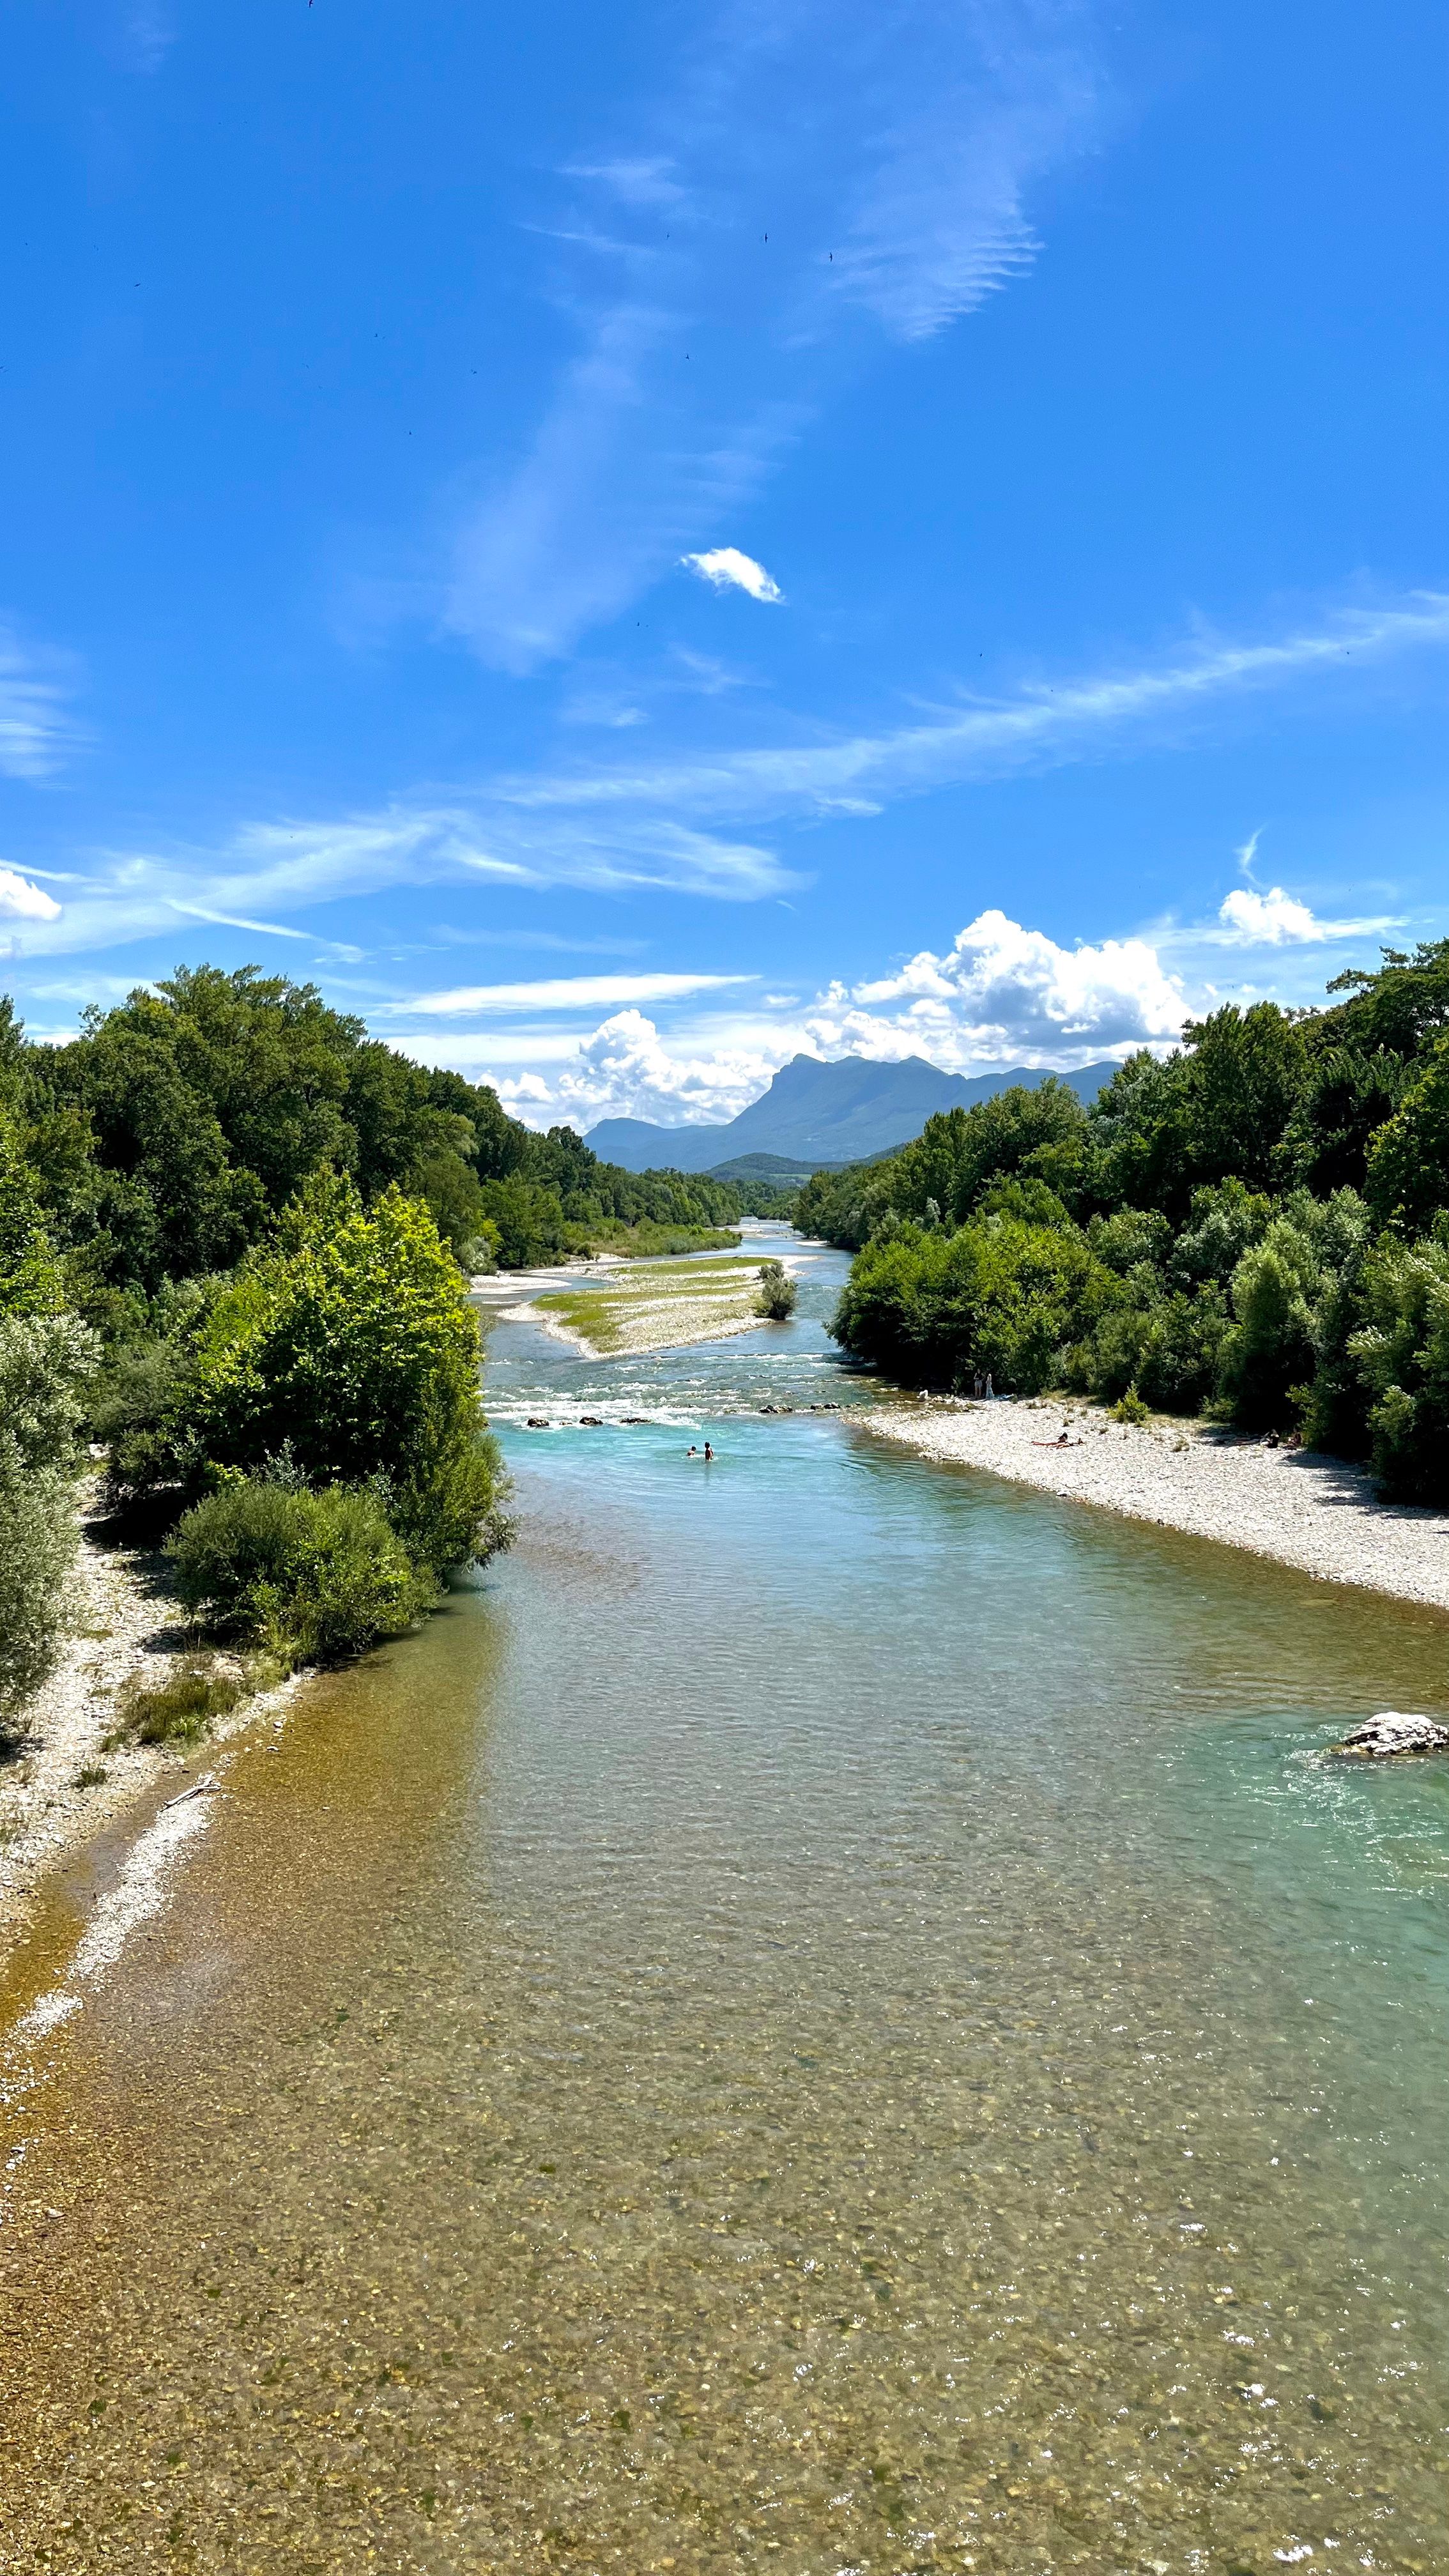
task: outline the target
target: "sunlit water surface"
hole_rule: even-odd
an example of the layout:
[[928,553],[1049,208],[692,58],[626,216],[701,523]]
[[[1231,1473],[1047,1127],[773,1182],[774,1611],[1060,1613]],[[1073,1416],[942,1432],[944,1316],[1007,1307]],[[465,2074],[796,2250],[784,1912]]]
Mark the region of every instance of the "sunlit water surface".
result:
[[[904,1455],[875,1441],[821,1331],[840,1265],[807,1272],[802,1321],[701,1351],[586,1364],[527,1325],[496,1325],[489,1378],[517,1479],[521,1544],[414,1639],[303,1690],[287,1735],[244,1752],[210,1828],[177,1863],[171,1902],[72,2018],[9,2057],[0,2563],[18,2568],[473,2571],[1179,2571],[1449,2567],[1446,2233],[1449,1767],[1335,1768],[1318,1750],[1373,1706],[1443,1707],[1443,1621]],[[11,1984],[11,2016],[58,1978],[121,1845],[71,1874]]]

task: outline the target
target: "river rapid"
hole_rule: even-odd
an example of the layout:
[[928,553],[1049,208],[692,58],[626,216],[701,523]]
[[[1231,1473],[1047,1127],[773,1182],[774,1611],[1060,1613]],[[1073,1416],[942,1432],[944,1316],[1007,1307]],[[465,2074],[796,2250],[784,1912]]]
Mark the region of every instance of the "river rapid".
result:
[[588,1362],[523,1321],[492,1324],[488,1387],[516,1480],[521,1540],[412,1639],[300,1689],[284,1733],[258,1728],[196,1830],[88,1978],[75,1950],[134,1864],[136,1821],[65,1876],[3,1989],[5,2198],[0,2241],[0,2564],[7,2568],[721,2576],[930,2576],[957,2569],[1275,2576],[1277,2568],[1448,2568],[1449,1764],[1336,1768],[1321,1749],[1374,1707],[1444,1707],[1449,1625],[1440,1617],[915,1458],[869,1435],[873,1385],[839,1367],[823,1328],[844,1264],[810,1252],[797,1322],[688,1351]]

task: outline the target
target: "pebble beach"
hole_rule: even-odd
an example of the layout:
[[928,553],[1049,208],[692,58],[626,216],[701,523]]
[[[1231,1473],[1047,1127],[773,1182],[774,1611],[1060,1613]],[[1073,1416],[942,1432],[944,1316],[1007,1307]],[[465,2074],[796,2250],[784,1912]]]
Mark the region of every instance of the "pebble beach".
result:
[[[923,1398],[873,1410],[860,1417],[870,1432],[901,1443],[934,1460],[978,1469],[1082,1503],[1249,1551],[1331,1581],[1449,1610],[1449,1513],[1383,1503],[1362,1470],[1321,1454],[1266,1445],[1193,1423],[1158,1420],[1140,1427],[1117,1424],[1095,1408],[1050,1399],[981,1402]],[[1065,1425],[1071,1446],[1054,1446]]]

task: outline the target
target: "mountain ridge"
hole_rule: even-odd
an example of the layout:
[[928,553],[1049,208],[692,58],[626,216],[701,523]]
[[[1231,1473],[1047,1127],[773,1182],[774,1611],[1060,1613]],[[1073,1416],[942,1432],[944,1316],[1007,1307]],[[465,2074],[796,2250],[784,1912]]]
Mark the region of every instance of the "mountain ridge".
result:
[[[777,1072],[765,1093],[726,1124],[670,1127],[632,1118],[603,1120],[584,1139],[600,1158],[636,1171],[663,1167],[701,1173],[746,1155],[767,1153],[814,1167],[865,1160],[913,1140],[932,1114],[972,1104],[1016,1085],[1034,1089],[1050,1078],[1050,1068],[1019,1068],[973,1077],[947,1074],[918,1056],[891,1063],[856,1056],[831,1062],[799,1054]],[[1089,1101],[1118,1068],[1105,1060],[1057,1077]]]

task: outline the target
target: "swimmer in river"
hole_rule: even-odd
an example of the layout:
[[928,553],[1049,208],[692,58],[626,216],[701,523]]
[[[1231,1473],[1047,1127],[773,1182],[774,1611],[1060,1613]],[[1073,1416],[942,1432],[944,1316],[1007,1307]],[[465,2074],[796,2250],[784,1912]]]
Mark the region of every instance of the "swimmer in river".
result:
[[710,1443],[707,1440],[704,1446],[703,1454],[705,1462],[711,1462],[715,1454]]
[[691,1444],[686,1454],[688,1458],[695,1458],[699,1453],[695,1445]]

